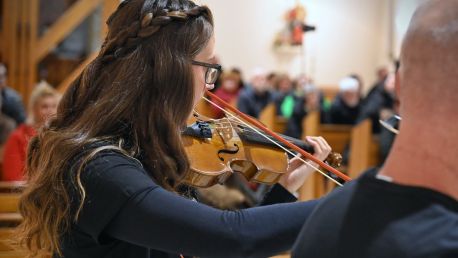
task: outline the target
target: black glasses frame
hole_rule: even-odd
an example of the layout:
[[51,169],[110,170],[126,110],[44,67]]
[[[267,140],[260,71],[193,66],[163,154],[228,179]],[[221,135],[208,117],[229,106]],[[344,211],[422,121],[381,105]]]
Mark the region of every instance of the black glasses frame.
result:
[[[205,74],[205,83],[208,84],[214,84],[219,77],[220,74],[222,70],[222,66],[218,64],[213,64],[192,60],[192,64],[208,68]],[[216,76],[212,79],[210,78],[210,74],[215,71],[217,72],[217,76]]]

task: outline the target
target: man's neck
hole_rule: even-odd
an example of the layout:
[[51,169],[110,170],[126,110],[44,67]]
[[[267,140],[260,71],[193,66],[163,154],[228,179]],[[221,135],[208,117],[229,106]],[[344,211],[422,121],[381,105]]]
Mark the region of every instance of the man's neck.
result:
[[[441,144],[441,136],[434,137],[434,132],[426,130],[420,129],[416,133],[401,132],[394,144],[390,154],[380,172],[381,175],[391,177],[395,183],[429,188],[450,196],[458,201],[458,169],[455,165],[457,154],[457,147],[451,148],[452,144]],[[453,138],[448,140],[453,142]]]

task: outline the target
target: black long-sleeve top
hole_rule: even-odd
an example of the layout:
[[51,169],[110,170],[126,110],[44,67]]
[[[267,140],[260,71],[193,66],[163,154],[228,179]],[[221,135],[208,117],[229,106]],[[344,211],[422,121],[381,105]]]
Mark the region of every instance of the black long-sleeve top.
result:
[[[178,257],[180,253],[186,256],[211,257],[267,257],[290,249],[303,224],[316,205],[317,201],[276,204],[236,211],[224,211],[212,208],[163,189],[152,180],[138,162],[115,152],[105,152],[100,154],[86,165],[81,177],[86,193],[86,199],[78,220],[62,238],[63,258],[87,257],[120,257],[124,258],[169,257]],[[295,200],[283,187],[276,185],[266,198],[265,203]],[[79,199],[76,195],[73,199]]]
[[293,258],[315,257],[324,258],[435,258],[447,258],[458,257],[458,201],[452,197],[428,188],[393,183],[377,176],[379,170],[371,169],[356,179],[346,184],[323,199],[305,224],[295,244],[292,254]]

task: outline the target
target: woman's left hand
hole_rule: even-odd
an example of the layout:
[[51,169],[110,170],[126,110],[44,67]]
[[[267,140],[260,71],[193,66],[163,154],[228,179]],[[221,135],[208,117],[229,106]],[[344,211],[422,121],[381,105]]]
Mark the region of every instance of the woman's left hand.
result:
[[[307,178],[313,173],[315,169],[308,165],[303,163],[299,158],[299,155],[289,161],[289,165],[288,170],[280,179],[278,183],[280,184],[291,193],[295,193],[304,183]],[[306,141],[312,145],[314,149],[314,156],[320,160],[324,160],[328,156],[331,151],[331,148],[327,142],[321,137],[311,137],[307,136]],[[314,165],[314,167],[318,167],[318,164],[314,163],[313,161],[307,160],[310,163]]]

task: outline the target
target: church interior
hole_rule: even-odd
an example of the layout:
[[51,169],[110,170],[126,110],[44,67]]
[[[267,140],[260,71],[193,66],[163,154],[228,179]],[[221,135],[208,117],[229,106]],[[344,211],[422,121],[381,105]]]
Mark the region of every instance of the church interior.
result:
[[[221,65],[221,72],[212,89],[197,104],[194,110],[200,116],[228,123],[235,114],[232,109],[221,104],[221,99],[258,121],[274,132],[301,142],[309,136],[322,136],[337,155],[336,169],[346,177],[328,171],[320,164],[315,164],[316,170],[294,194],[299,201],[306,201],[324,197],[345,184],[345,178],[358,178],[363,171],[383,164],[396,137],[399,121],[399,102],[395,88],[395,79],[403,39],[413,13],[426,0],[257,0],[195,0],[196,4],[206,5],[212,10],[214,18],[215,52],[214,63]],[[19,209],[21,194],[28,186],[25,170],[28,143],[58,110],[60,99],[82,72],[98,55],[108,31],[106,21],[122,1],[116,0],[0,0],[0,84],[1,88],[0,141],[0,257],[19,258],[26,257],[26,252],[14,241],[15,229],[23,219]],[[234,174],[227,187],[219,184],[197,189],[200,201],[218,209],[233,210],[257,206],[270,186]],[[292,257],[288,251],[274,257],[279,258]],[[287,155],[290,160],[298,152],[293,150]],[[195,117],[189,117],[189,125],[194,122]]]

